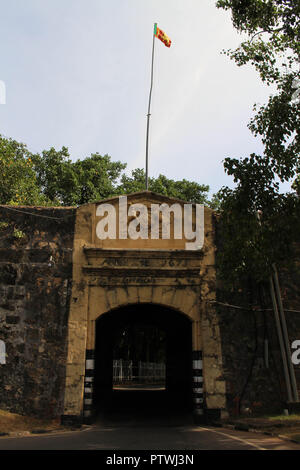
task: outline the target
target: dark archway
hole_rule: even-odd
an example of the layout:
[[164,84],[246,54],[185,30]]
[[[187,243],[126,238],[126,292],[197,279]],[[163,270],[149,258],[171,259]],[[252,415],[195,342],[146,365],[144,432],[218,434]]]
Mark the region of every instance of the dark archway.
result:
[[[96,322],[95,377],[93,402],[95,411],[108,413],[126,411],[147,414],[170,412],[192,411],[192,322],[187,316],[170,308],[153,304],[134,304],[111,311],[101,316]],[[138,366],[142,361],[152,363],[165,363],[165,372],[161,372],[159,378],[154,379],[148,375],[139,376]],[[119,386],[113,371],[113,367],[120,358],[131,362],[130,377],[125,372],[122,376],[124,380],[123,386]]]

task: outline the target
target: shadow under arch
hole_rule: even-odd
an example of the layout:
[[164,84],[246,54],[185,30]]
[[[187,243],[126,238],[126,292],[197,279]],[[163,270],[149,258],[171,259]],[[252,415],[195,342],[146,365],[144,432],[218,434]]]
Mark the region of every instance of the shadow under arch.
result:
[[[93,406],[96,413],[106,414],[128,412],[140,414],[155,413],[160,414],[168,412],[192,411],[192,320],[187,315],[172,308],[159,304],[139,303],[122,306],[111,310],[100,316],[96,322],[95,367],[93,401]],[[164,333],[159,336],[164,340],[164,345],[152,344],[152,349],[147,360],[157,358],[158,348],[162,351],[165,346],[165,358],[166,370],[164,387],[156,390],[150,387],[138,390],[127,389],[117,390],[113,387],[113,359],[121,359],[114,356],[119,347],[118,343],[120,339],[119,332],[125,328],[129,329],[140,328],[144,335],[150,327],[158,329]]]

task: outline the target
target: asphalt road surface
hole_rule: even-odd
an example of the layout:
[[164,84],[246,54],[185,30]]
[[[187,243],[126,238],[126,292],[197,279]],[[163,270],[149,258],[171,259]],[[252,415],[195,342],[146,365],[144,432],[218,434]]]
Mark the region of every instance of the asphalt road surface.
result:
[[224,428],[205,426],[196,426],[191,422],[174,419],[160,422],[133,419],[101,419],[95,424],[79,430],[20,437],[0,438],[0,450],[110,450],[114,451],[123,450],[256,450],[300,450],[300,445],[262,434],[232,430]]

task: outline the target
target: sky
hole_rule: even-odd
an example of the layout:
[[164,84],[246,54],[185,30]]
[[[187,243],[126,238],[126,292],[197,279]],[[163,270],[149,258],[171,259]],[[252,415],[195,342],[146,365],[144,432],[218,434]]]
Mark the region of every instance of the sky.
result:
[[255,70],[249,66],[239,67],[225,55],[221,54],[222,49],[236,48],[243,38],[233,28],[229,13],[216,8],[214,0],[9,0],[0,0],[0,79],[6,85],[6,104],[0,104],[0,134],[25,143],[32,152],[40,152],[45,149],[68,147],[72,160],[82,159],[96,152],[127,163],[127,171],[145,167],[146,126],[150,81],[153,26],[155,22],[173,40],[170,49],[155,38],[154,82],[152,98],[149,147],[149,174],[156,177],[161,173],[172,179],[186,179],[210,186],[212,194],[225,185],[232,186],[232,180],[224,172],[222,161],[226,157],[242,158],[253,152],[262,153],[262,143],[249,132],[247,124],[253,115],[253,104],[266,102],[271,90],[261,83]]

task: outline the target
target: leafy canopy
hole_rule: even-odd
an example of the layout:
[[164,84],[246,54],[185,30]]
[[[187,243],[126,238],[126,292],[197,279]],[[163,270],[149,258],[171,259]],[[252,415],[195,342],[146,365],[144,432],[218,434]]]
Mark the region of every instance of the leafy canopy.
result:
[[[300,102],[299,98],[300,16],[300,0],[218,0],[216,6],[231,11],[233,26],[247,37],[236,50],[229,50],[224,52],[240,66],[251,64],[258,71],[260,79],[268,85],[272,84],[276,91],[263,106],[254,105],[255,114],[248,126],[253,135],[261,138],[264,148],[263,155],[252,154],[248,157],[240,158],[225,158],[224,164],[225,172],[233,177],[236,184],[235,189],[223,188],[218,194],[221,201],[222,216],[221,220],[223,245],[219,255],[221,274],[229,283],[250,277],[259,281],[268,278],[273,261],[278,263],[292,256],[292,242],[298,238],[299,230],[299,208],[300,168],[299,161],[300,141],[299,136]],[[293,183],[291,189],[298,191],[285,194],[280,193],[278,181]],[[260,220],[257,215],[259,210]]]
[[240,33],[246,33],[247,37],[236,50],[229,50],[224,52],[240,66],[251,63],[256,69],[264,83],[276,85],[276,94],[270,96],[268,103],[262,106],[254,106],[256,114],[249,124],[249,128],[254,135],[261,137],[264,147],[264,156],[269,159],[269,165],[281,181],[288,181],[292,178],[297,178],[300,169],[299,164],[300,140],[299,134],[300,124],[300,100],[295,97],[300,89],[299,61],[300,57],[300,0],[219,0],[216,7],[231,11],[233,25]]
[[[97,152],[83,159],[73,162],[66,147],[59,150],[52,148],[45,150],[39,154],[31,154],[25,145],[0,136],[0,204],[51,205],[75,206],[97,201],[114,196],[145,190],[145,174],[143,169],[134,169],[129,177],[125,172],[126,164],[119,161],[114,162],[109,155],[102,156]],[[215,207],[218,203],[218,199],[214,197],[211,204],[207,197],[209,186],[185,180],[177,181],[170,179],[161,174],[156,178],[149,178],[149,189],[155,192],[187,201],[210,205]]]
[[[207,194],[209,190],[209,185],[203,185],[183,179],[184,180],[176,181],[169,179],[165,176],[160,174],[157,178],[149,177],[149,190],[154,192],[186,201],[210,205],[210,203],[207,198]],[[145,188],[145,173],[143,169],[137,169],[132,171],[132,176],[127,176],[126,174],[122,175],[121,182],[118,188],[118,194],[127,194],[144,190]]]
[[45,204],[45,198],[41,192],[33,166],[32,155],[25,145],[14,140],[4,138],[0,136],[0,202],[3,204],[17,205],[24,204],[24,205],[41,204]]

